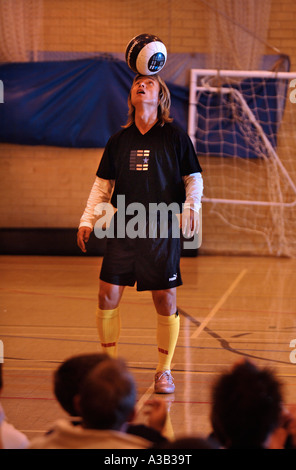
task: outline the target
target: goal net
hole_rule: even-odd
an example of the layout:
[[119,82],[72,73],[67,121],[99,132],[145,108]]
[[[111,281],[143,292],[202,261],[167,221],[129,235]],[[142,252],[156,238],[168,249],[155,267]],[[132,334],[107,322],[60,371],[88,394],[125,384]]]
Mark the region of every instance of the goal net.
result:
[[202,166],[205,186],[203,201],[204,220],[203,237],[203,249],[208,252],[238,254],[269,255],[296,257],[296,115],[296,107],[292,95],[296,74],[285,72],[274,72],[211,70],[191,70],[188,131],[194,144]]

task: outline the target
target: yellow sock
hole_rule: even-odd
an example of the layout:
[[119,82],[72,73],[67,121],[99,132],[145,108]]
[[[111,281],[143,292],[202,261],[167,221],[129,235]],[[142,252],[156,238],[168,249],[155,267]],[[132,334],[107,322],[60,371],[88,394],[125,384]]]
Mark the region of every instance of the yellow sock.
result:
[[179,333],[180,323],[180,319],[177,311],[175,315],[167,316],[157,315],[157,333],[158,355],[158,364],[156,370],[156,372],[167,370],[171,370],[171,363],[174,353]]
[[102,348],[103,352],[107,354],[112,357],[117,357],[117,343],[119,338],[121,325],[121,321],[119,311],[119,307],[109,310],[103,310],[97,307],[96,316],[97,327]]

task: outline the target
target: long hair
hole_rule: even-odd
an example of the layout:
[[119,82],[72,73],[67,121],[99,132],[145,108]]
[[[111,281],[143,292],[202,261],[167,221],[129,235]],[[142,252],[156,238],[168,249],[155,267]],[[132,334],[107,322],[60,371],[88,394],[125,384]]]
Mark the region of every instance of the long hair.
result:
[[[170,117],[170,113],[171,99],[169,90],[167,86],[163,80],[159,75],[155,74],[153,76],[149,76],[149,78],[155,79],[159,84],[160,89],[159,92],[158,118],[161,126],[168,122],[172,122],[173,118]],[[127,123],[122,127],[126,128],[132,125],[135,121],[135,108],[132,104],[131,99],[131,90],[128,97],[128,116]],[[133,81],[132,88],[137,80],[144,75],[137,74]]]

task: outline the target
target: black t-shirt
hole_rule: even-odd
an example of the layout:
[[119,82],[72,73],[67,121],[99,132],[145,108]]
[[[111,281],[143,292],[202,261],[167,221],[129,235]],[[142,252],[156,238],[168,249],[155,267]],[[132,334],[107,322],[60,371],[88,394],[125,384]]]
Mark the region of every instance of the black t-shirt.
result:
[[111,201],[114,207],[117,207],[117,195],[124,195],[126,205],[136,202],[143,204],[147,209],[149,203],[159,203],[163,202],[167,204],[178,203],[180,207],[185,200],[185,190],[182,176],[202,171],[192,143],[188,135],[174,124],[167,123],[162,126],[157,122],[146,134],[142,135],[135,124],[118,132],[109,139],[105,149],[96,175],[102,179],[115,180],[115,186]]

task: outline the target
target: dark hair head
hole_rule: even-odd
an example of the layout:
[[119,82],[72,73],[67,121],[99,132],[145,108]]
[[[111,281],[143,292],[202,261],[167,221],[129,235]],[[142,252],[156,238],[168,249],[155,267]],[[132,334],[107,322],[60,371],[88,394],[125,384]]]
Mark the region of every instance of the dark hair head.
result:
[[57,399],[66,412],[73,416],[77,416],[78,413],[74,404],[74,398],[78,393],[82,382],[92,368],[108,358],[107,354],[94,353],[96,354],[86,354],[74,356],[66,360],[54,373],[54,392]]
[[223,445],[227,447],[262,447],[271,432],[279,425],[280,421],[282,406],[282,400],[281,385],[272,372],[267,369],[260,369],[250,362],[246,361],[235,366],[233,370],[220,376],[213,388],[212,397],[213,403],[211,415],[211,419],[214,432]]
[[79,403],[81,414],[85,427],[95,429],[107,429],[120,430],[125,423],[132,417],[134,411],[136,400],[136,388],[133,378],[126,368],[124,361],[110,358],[94,368],[88,375],[82,385],[79,397]]

